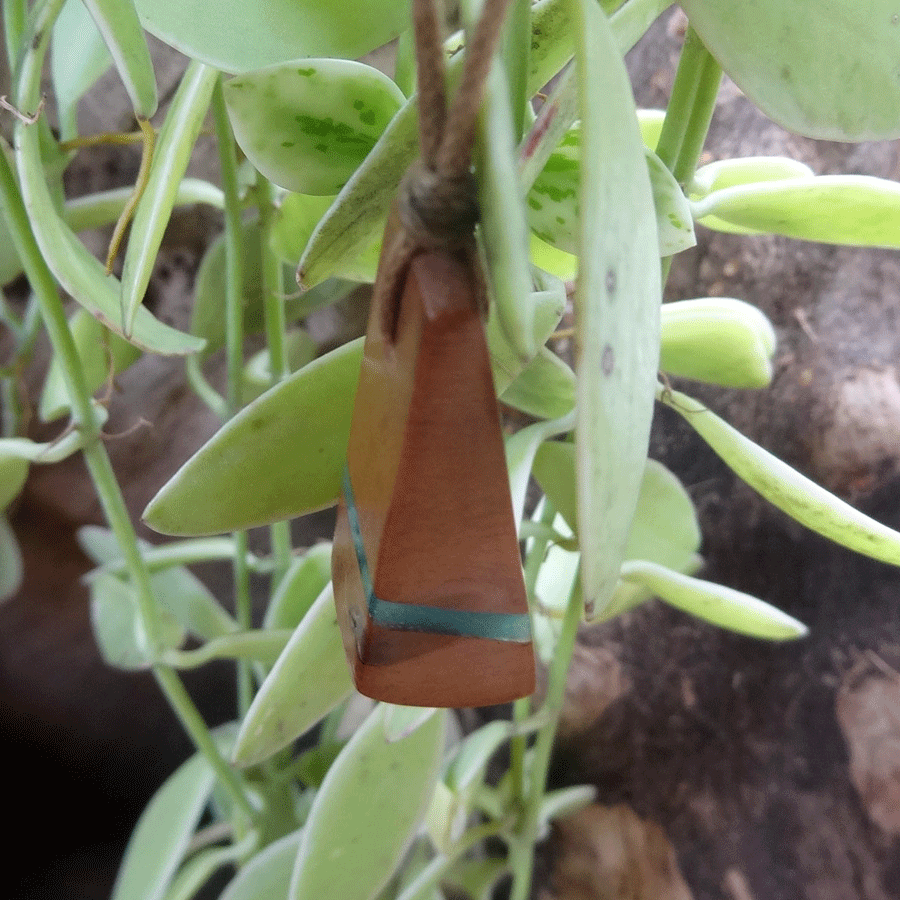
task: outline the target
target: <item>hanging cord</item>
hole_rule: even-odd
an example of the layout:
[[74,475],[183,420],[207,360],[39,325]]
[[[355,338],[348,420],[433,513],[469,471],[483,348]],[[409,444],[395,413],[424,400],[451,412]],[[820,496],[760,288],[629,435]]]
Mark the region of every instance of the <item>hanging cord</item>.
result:
[[510,0],[486,0],[465,57],[461,82],[448,113],[447,108],[444,51],[435,0],[413,0],[413,20],[417,61],[418,110],[421,158],[409,168],[400,185],[395,209],[400,228],[387,227],[375,292],[382,311],[382,329],[393,338],[399,313],[398,292],[412,257],[421,250],[436,249],[462,253],[467,259],[474,279],[474,301],[482,317],[487,315],[487,295],[474,238],[474,229],[480,218],[476,181],[471,169],[476,122],[485,83],[503,25],[503,16]]

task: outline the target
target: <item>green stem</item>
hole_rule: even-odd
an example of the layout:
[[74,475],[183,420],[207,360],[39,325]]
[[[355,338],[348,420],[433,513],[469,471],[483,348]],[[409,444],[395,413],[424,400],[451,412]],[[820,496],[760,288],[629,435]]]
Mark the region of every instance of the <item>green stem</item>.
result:
[[510,95],[510,100],[515,142],[520,139],[526,126],[526,106],[529,100],[527,93],[527,78],[530,66],[531,28],[531,0],[513,0],[507,15],[503,44],[503,58]]
[[[692,179],[708,132],[722,75],[721,68],[703,44],[693,28],[689,26],[687,32],[672,91],[656,152],[682,187],[687,187]],[[663,283],[667,279],[672,259],[668,257],[662,260]]]
[[683,187],[689,184],[700,158],[714,110],[722,74],[722,70],[693,29],[689,27],[687,33],[656,153]]
[[[226,109],[221,74],[214,88],[212,99],[212,109],[218,145],[221,175],[225,205],[226,305],[227,414],[230,419],[242,408],[244,328],[244,311],[243,304],[245,273],[240,199],[239,194],[237,161],[234,141]],[[252,610],[247,560],[248,544],[246,532],[242,531],[234,534],[236,549],[233,564],[235,591],[235,613],[240,627],[246,631],[252,627]],[[253,690],[252,670],[247,660],[239,660],[237,666],[238,711],[242,719],[252,702]]]
[[447,855],[437,855],[402,892],[397,896],[396,900],[415,900],[428,895],[429,891],[437,885],[441,878],[451,866],[471,849],[491,837],[501,834],[504,829],[501,823],[491,822],[469,829]]
[[[532,610],[536,605],[535,587],[539,571],[545,559],[550,540],[544,536],[532,538],[526,556],[524,576],[526,591]],[[526,736],[522,734],[512,738],[510,749],[510,767],[514,796],[523,804],[526,799],[525,769],[524,762],[526,747]],[[513,712],[514,720],[520,726],[531,714],[531,698],[523,698],[514,702]],[[556,507],[545,496],[539,519],[539,524],[550,528],[556,516]]]
[[580,571],[575,578],[554,656],[548,674],[548,686],[544,709],[549,715],[550,722],[538,733],[532,756],[530,790],[518,835],[520,840],[510,846],[510,858],[513,875],[513,888],[510,896],[511,900],[527,900],[531,892],[534,847],[538,837],[540,811],[546,788],[547,775],[554,742],[564,701],[567,675],[583,610]]
[[203,753],[215,772],[220,782],[228,793],[235,805],[250,822],[258,816],[246,793],[243,783],[238,775],[221,754],[207,726],[177,674],[169,666],[157,665],[153,667],[154,676],[196,747]]
[[14,74],[16,68],[18,54],[24,30],[27,13],[27,5],[25,0],[3,0],[2,4],[3,14],[3,23],[6,46],[5,48],[10,71]]
[[[259,176],[258,187],[260,194],[261,253],[262,261],[261,267],[265,326],[273,387],[289,375],[289,369],[285,346],[286,324],[283,295],[282,264],[272,247],[271,233],[274,221],[273,188],[268,181]],[[273,590],[277,588],[290,566],[292,551],[289,522],[277,522],[270,527],[271,551],[277,563],[273,575]]]

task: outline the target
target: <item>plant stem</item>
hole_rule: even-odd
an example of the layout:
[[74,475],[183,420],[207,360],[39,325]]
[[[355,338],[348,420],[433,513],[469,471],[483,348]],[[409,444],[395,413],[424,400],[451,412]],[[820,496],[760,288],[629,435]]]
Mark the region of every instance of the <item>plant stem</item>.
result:
[[555,652],[548,674],[548,686],[544,709],[550,720],[538,733],[532,756],[530,792],[517,836],[519,840],[510,845],[510,860],[514,878],[510,900],[527,900],[531,891],[534,846],[538,836],[540,811],[546,788],[546,780],[555,737],[564,700],[567,675],[583,610],[580,572],[576,574]]
[[[230,419],[239,412],[242,406],[244,326],[243,302],[245,274],[241,213],[235,145],[227,113],[220,74],[213,91],[212,108],[218,146],[221,176],[225,202],[226,310],[227,415]],[[248,542],[246,531],[234,533],[235,549],[233,568],[236,618],[242,630],[247,631],[252,627],[252,609],[247,558]],[[246,660],[239,660],[237,664],[238,715],[242,718],[252,702],[253,690],[252,669]]]
[[[536,609],[536,600],[535,589],[538,573],[545,559],[549,543],[549,538],[535,536],[531,539],[526,557],[524,577],[527,596],[532,610]],[[512,739],[510,747],[510,769],[514,796],[523,804],[526,800],[525,768],[524,763],[526,747],[526,735],[518,735]],[[531,698],[523,698],[514,702],[513,717],[515,722],[520,724],[531,715]],[[555,519],[557,509],[545,496],[538,523],[549,528]]]
[[[684,188],[689,186],[700,158],[713,113],[722,74],[721,68],[703,44],[693,28],[689,25],[656,153],[673,174],[679,184]],[[672,257],[662,259],[662,274],[664,284],[670,270]]]
[[[689,185],[701,155],[715,107],[715,103],[722,76],[722,69],[706,48],[694,30],[689,27],[676,77],[676,88],[680,78],[689,82],[690,104],[688,108],[673,111],[671,105],[667,110],[660,141],[662,147],[670,115],[686,114],[685,125],[680,128],[681,134],[677,152],[671,160],[661,157],[670,168],[679,184],[685,187]],[[676,91],[673,87],[673,101]]]
[[[265,326],[273,387],[289,375],[289,368],[285,348],[286,323],[283,296],[282,263],[272,248],[271,233],[274,215],[273,192],[271,183],[259,175],[257,183],[260,195],[261,253],[261,267]],[[276,561],[272,584],[274,592],[290,566],[292,550],[289,522],[277,522],[270,527],[271,551]]]
[[5,48],[10,71],[14,73],[27,15],[27,5],[25,0],[3,0],[2,4],[3,16],[3,24],[6,44]]
[[204,754],[235,805],[250,822],[257,818],[257,812],[250,802],[241,779],[232,767],[225,761],[204,721],[177,674],[168,666],[158,665],[153,667],[154,676],[196,747]]

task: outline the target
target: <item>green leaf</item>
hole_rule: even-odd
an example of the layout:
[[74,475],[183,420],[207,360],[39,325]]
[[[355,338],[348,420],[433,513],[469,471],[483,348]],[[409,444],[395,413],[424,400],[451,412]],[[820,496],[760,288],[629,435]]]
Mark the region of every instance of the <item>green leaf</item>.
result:
[[597,794],[597,789],[590,785],[579,785],[547,792],[542,799],[538,816],[539,828],[539,833],[544,833],[546,829],[553,820],[564,817],[585,808],[593,802]]
[[814,177],[814,171],[804,163],[785,157],[773,157],[759,156],[719,160],[700,167],[696,170],[690,186],[690,196],[692,200],[699,200],[713,192],[736,186],[798,178]]
[[[26,481],[29,469],[29,461],[11,453],[4,453],[0,449],[0,512],[6,509],[20,492]],[[0,442],[0,447],[4,446]]]
[[[118,578],[108,574],[102,574],[90,582],[91,619],[94,636],[102,657],[108,665],[125,670],[147,669],[155,660],[142,623],[136,593],[132,587]],[[185,641],[185,631],[168,611],[157,606],[157,614],[161,648],[165,650],[178,648]]]
[[576,43],[582,128],[582,153],[580,197],[579,276],[576,304],[577,377],[576,464],[582,583],[587,611],[601,612],[615,588],[639,494],[649,438],[659,351],[659,313],[661,290],[655,208],[628,76],[604,15],[591,0],[582,0],[577,9]]
[[742,233],[773,233],[804,240],[845,245],[900,248],[900,185],[893,181],[865,176],[838,175],[787,179],[734,186],[713,191],[703,198],[692,202],[693,215],[703,224],[718,230]]
[[650,590],[663,601],[684,611],[724,628],[754,637],[772,640],[785,640],[803,637],[809,632],[802,623],[778,609],[752,596],[736,590],[678,573],[657,564],[639,560],[626,562],[622,569],[622,579],[636,583]]
[[[535,181],[527,197],[529,223],[534,232],[542,241],[569,253],[575,253],[577,244],[579,207],[578,198],[581,149],[581,126],[576,124],[564,136]],[[655,205],[660,257],[670,256],[696,245],[690,205],[671,173],[652,151],[644,149]]]
[[[225,611],[203,583],[184,567],[174,566],[151,572],[150,583],[156,602],[169,612],[180,625],[194,636],[207,641],[238,631],[238,626],[234,619]],[[94,526],[88,526],[78,530],[77,538],[84,552],[98,564],[112,568],[123,561],[118,542],[110,529]],[[142,554],[146,554],[153,546],[142,540],[137,543]]]
[[439,710],[422,726],[400,741],[389,743],[384,737],[383,708],[377,707],[336,759],[316,796],[307,821],[289,896],[298,900],[327,896],[349,900],[368,900],[375,897],[390,879],[412,840],[434,790],[444,742],[446,713]]
[[370,66],[354,61],[334,59],[302,59],[244,74],[228,80],[224,86],[224,94],[236,140],[253,165],[270,180],[289,190],[303,194],[332,195],[339,191],[373,148],[388,124],[405,100],[401,91],[387,76]]
[[[56,211],[41,163],[39,129],[20,125],[18,131],[16,161],[23,197],[34,236],[49,267],[64,289],[91,314],[117,333],[124,336],[121,313],[121,285],[113,276],[107,276],[101,263],[92,256]],[[129,341],[139,348],[164,355],[185,355],[201,349],[204,342],[162,323],[142,307],[137,312]],[[24,86],[18,98],[23,109],[32,108],[43,54],[35,55],[32,49],[26,55],[22,71],[32,77],[19,79]]]
[[[532,323],[534,346],[541,347],[555,330],[566,309],[566,287],[557,277],[534,269],[534,276],[540,289],[527,294],[524,303],[530,307],[523,315]],[[527,362],[507,339],[498,316],[490,315],[485,328],[496,393],[500,396],[522,372]]]
[[454,756],[447,769],[444,780],[447,785],[452,791],[459,792],[465,791],[483,779],[487,764],[496,751],[514,736],[514,730],[511,723],[497,720],[482,726],[463,739],[458,746]]
[[264,617],[263,624],[265,628],[296,628],[331,579],[331,542],[322,542],[310,547],[302,556],[294,561],[279,583],[277,590],[271,600]]
[[575,402],[575,377],[568,365],[547,347],[542,347],[537,355],[523,370],[500,397],[503,403],[537,418],[550,419],[562,417],[573,410]]
[[237,764],[244,766],[256,764],[269,757],[307,731],[351,693],[353,684],[346,662],[331,589],[326,587],[303,619],[260,688],[242,724],[235,744],[234,757]]
[[434,708],[405,706],[385,703],[384,708],[384,737],[390,744],[408,736],[423,725],[436,711]]
[[[227,865],[235,863],[247,851],[239,845],[231,845],[207,847],[198,851],[187,860],[177,873],[165,894],[165,900],[192,900],[209,880],[216,871]],[[255,839],[255,835],[251,834],[241,842],[249,845]]]
[[835,0],[829,3],[785,3],[780,0],[765,0],[736,4],[728,0],[682,0],[690,22],[721,66],[755,104],[784,128],[815,138],[846,141],[887,139],[900,136],[900,124],[896,112],[900,105],[900,81],[897,77],[897,61],[900,56],[900,22],[893,0]]
[[161,900],[188,848],[192,836],[211,794],[215,780],[214,773],[204,757],[198,753],[182,765],[169,777],[147,805],[130,839],[112,893],[111,900]]
[[733,388],[760,388],[769,385],[773,373],[772,360],[776,343],[775,331],[767,317],[757,308],[737,299],[714,297],[665,303],[662,307],[660,369],[669,374]]
[[146,120],[156,113],[158,103],[155,76],[147,44],[132,0],[83,0],[103,38],[131,100],[135,113]]
[[135,211],[122,272],[122,297],[126,334],[131,331],[135,315],[143,300],[162,241],[163,235],[176,201],[179,186],[183,178],[207,110],[218,74],[215,69],[193,62],[187,68],[169,108],[155,147],[148,179]]
[[890,564],[900,565],[900,534],[858,511],[745,437],[697,401],[677,391],[660,390],[659,399],[682,415],[685,419],[737,475],[765,498],[803,525],[837,543],[863,554]]
[[267,667],[274,665],[290,639],[291,631],[287,629],[252,629],[246,631],[230,633],[217,638],[209,639],[198,648],[184,651],[173,650],[163,653],[161,660],[164,664],[181,669],[188,669],[202,666],[213,660],[223,659],[256,661]]
[[[225,239],[223,233],[212,242],[204,255],[197,273],[191,323],[191,333],[207,341],[203,353],[204,358],[224,346],[226,338],[225,311],[226,280],[227,276]],[[261,331],[264,323],[261,258],[261,233],[258,221],[253,220],[242,223],[241,230],[242,245],[241,249],[244,267],[242,299],[244,333],[249,335]],[[286,302],[286,317],[291,303]]]
[[52,40],[51,67],[54,92],[63,140],[77,135],[77,108],[78,102],[112,63],[112,58],[84,3],[79,0],[66,0],[54,24]]
[[[140,350],[105,327],[85,310],[79,307],[69,319],[69,326],[81,364],[87,389],[92,394],[105,384],[110,377],[123,371],[139,359],[141,355]],[[44,422],[54,421],[70,412],[69,396],[59,358],[54,356],[45,380],[39,406],[39,415]]]
[[[37,443],[26,438],[10,438],[0,439],[0,460],[14,457],[34,463],[43,464],[50,464],[59,462],[79,451],[85,443],[85,437],[79,429],[73,429],[55,441],[44,443]],[[105,422],[108,414],[104,408],[95,404],[94,411],[100,428]],[[10,484],[14,483],[14,477],[10,475]]]
[[7,600],[17,592],[22,583],[23,571],[23,563],[18,542],[6,516],[0,511],[0,602]]
[[520,430],[506,439],[505,447],[514,517],[517,524],[522,520],[529,481],[536,453],[547,439],[571,430],[574,423],[574,416],[568,416],[563,418],[535,423]]
[[269,0],[264,4],[248,4],[239,0],[196,0],[188,5],[178,0],[137,0],[136,4],[144,25],[149,31],[185,54],[228,72],[244,72],[305,57],[329,57],[358,58],[395,38],[408,23],[408,8],[391,0],[370,0],[351,9],[321,0]]
[[486,81],[476,138],[476,151],[481,213],[481,234],[486,260],[486,275],[494,308],[491,313],[496,317],[507,342],[523,365],[534,357],[540,345],[535,341],[532,305],[522,302],[532,289],[529,259],[528,227],[521,197],[513,137],[514,130],[510,106],[509,85],[501,61],[496,58]]
[[302,837],[302,830],[297,830],[274,842],[251,858],[242,868],[221,894],[219,900],[263,900],[267,898],[279,900],[288,896],[291,878]]
[[170,479],[146,508],[143,519],[157,531],[170,534],[205,534],[220,533],[296,516],[332,505],[339,495],[362,352],[361,338],[322,356],[263,395],[235,416]]

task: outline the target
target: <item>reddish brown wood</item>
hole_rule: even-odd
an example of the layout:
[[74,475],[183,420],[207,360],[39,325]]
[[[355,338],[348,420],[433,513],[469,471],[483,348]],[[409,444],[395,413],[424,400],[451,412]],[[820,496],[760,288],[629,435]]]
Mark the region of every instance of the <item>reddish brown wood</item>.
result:
[[[348,450],[348,463],[362,535],[376,596],[386,600],[454,609],[528,614],[499,418],[483,325],[478,308],[479,282],[466,251],[426,250],[415,254],[403,279],[399,301],[376,289],[369,325]],[[387,628],[370,618],[344,500],[339,505],[332,561],[335,598],[347,656],[359,691],[375,698],[405,705],[465,707],[501,703],[530,694],[535,687],[532,644]],[[385,304],[400,303],[397,316],[386,315]],[[397,321],[393,336],[385,333],[384,322]]]

